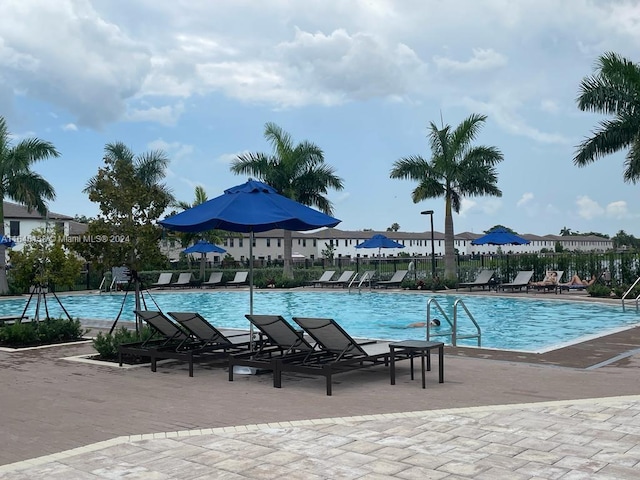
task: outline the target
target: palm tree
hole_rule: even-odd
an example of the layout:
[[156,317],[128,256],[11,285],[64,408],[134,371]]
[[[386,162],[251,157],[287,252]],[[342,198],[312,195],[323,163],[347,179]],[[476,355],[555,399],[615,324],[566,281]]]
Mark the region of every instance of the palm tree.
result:
[[483,195],[502,196],[502,192],[497,186],[497,174],[494,166],[503,160],[503,154],[495,147],[471,145],[482,125],[487,120],[485,115],[472,114],[453,130],[448,124],[440,130],[432,121],[430,125],[429,136],[432,157],[429,161],[418,155],[402,158],[394,162],[390,177],[398,179],[409,179],[417,181],[418,185],[412,192],[412,199],[414,203],[432,198],[445,197],[445,278],[455,279],[455,266],[454,233],[452,212],[459,213],[462,197]]
[[[221,243],[226,235],[226,232],[219,230],[211,230],[203,232],[177,232],[176,235],[180,238],[182,247],[186,247],[195,242],[201,239],[209,242],[215,244]],[[199,185],[195,187],[193,204],[183,201],[177,201],[173,203],[173,206],[179,208],[184,211],[206,202],[208,199],[207,193],[203,187]]]
[[[30,210],[34,209],[44,217],[47,212],[47,201],[56,199],[54,187],[41,176],[31,170],[31,165],[36,162],[51,157],[58,157],[59,153],[51,143],[37,138],[24,139],[12,146],[11,141],[11,135],[8,131],[4,117],[0,117],[0,235],[5,235],[4,216],[4,201],[6,197],[26,206]],[[0,248],[0,294],[5,294],[9,291],[6,274],[5,248],[3,244]]]
[[[333,168],[324,163],[324,155],[321,148],[306,140],[294,146],[291,136],[274,123],[266,123],[264,135],[268,142],[272,145],[273,151],[271,155],[263,153],[253,153],[241,154],[232,162],[231,169],[232,173],[254,175],[260,180],[276,189],[279,193],[293,200],[308,206],[313,206],[331,216],[333,212],[332,204],[325,196],[329,188],[340,190],[344,189],[342,179],[336,176]],[[284,231],[284,273],[288,278],[293,276],[291,263],[292,243],[292,236],[290,231]]]
[[598,112],[614,116],[612,119],[602,121],[591,137],[584,140],[578,147],[573,164],[584,166],[606,155],[628,148],[623,176],[625,182],[636,183],[640,177],[640,66],[614,53],[608,52],[597,59],[595,75],[583,78],[580,87],[580,92],[577,100],[579,108],[584,111]]

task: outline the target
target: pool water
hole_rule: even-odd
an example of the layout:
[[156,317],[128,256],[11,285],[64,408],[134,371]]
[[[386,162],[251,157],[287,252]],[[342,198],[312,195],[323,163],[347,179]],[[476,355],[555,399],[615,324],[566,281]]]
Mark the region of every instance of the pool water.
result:
[[[513,297],[391,293],[370,292],[356,293],[341,292],[259,291],[254,293],[254,314],[279,314],[289,320],[294,316],[334,318],[354,337],[400,340],[405,339],[424,339],[425,328],[407,328],[408,324],[426,321],[427,300],[434,297],[452,321],[454,301],[460,297],[482,329],[482,347],[537,352],[638,324],[640,317],[634,310],[623,312],[621,306],[582,302]],[[197,311],[217,327],[248,329],[248,322],[244,316],[249,310],[249,293],[245,291],[228,291],[214,290],[201,292],[159,292],[142,296],[148,309],[153,310],[159,308],[163,311]],[[133,321],[134,295],[103,294],[58,296],[72,318],[114,320],[122,307],[121,321]],[[9,299],[0,301],[0,316],[20,314],[26,305],[26,300]],[[464,311],[458,308],[459,334],[474,333],[475,329]],[[51,295],[46,295],[50,316],[64,316],[60,306]],[[450,327],[444,320],[441,327],[432,328],[432,333],[449,331]],[[477,339],[458,340],[458,345],[477,346]],[[33,316],[36,302],[34,297],[26,314]],[[443,318],[436,308],[431,308],[431,318]],[[437,337],[446,342],[450,342],[450,337]],[[41,305],[40,316],[44,315],[44,309]]]

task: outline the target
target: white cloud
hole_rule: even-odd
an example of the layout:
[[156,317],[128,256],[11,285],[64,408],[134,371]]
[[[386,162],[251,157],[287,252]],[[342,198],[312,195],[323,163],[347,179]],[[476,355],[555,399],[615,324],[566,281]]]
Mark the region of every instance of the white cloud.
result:
[[478,202],[474,200],[469,198],[463,197],[461,200],[460,204],[460,208],[459,215],[462,217],[466,217],[468,213],[472,212],[476,207]]
[[76,125],[72,123],[70,123],[63,125],[62,128],[65,131],[77,131],[78,129]]
[[583,195],[585,196],[578,196],[576,200],[576,205],[578,209],[578,215],[583,218],[589,220],[602,216],[605,212],[605,209],[600,206],[597,202],[588,197],[589,196]]
[[180,142],[167,142],[160,138],[152,141],[148,143],[148,147],[153,150],[162,150],[166,152],[173,160],[180,160],[187,157],[193,153],[194,149],[193,145],[184,144]]
[[614,218],[619,219],[628,218],[629,216],[628,207],[626,201],[617,201],[609,203],[606,207],[606,216]]
[[572,140],[562,134],[544,132],[528,124],[527,120],[518,113],[519,107],[518,102],[514,103],[510,102],[508,98],[502,97],[499,96],[488,101],[481,101],[466,97],[460,98],[459,103],[466,106],[472,111],[481,111],[488,115],[492,120],[497,122],[504,130],[515,135],[523,136],[544,144],[554,144],[567,145],[572,144]]
[[548,99],[543,99],[540,103],[540,109],[545,112],[554,114],[558,113],[560,109],[558,105],[555,101]]
[[495,69],[507,65],[507,57],[490,48],[486,49],[474,48],[473,55],[468,61],[463,61],[453,60],[445,57],[435,56],[433,60],[439,70],[454,73],[473,73],[478,71]]
[[175,105],[166,105],[159,107],[150,107],[142,109],[131,108],[124,116],[124,120],[135,122],[154,122],[169,126],[175,125],[184,111],[184,106],[181,102]]
[[531,202],[534,198],[534,197],[533,193],[529,192],[525,192],[517,202],[516,205],[518,207],[524,206],[531,203]]
[[241,151],[234,153],[226,153],[218,156],[215,160],[216,162],[226,164],[231,164],[238,156],[250,153],[248,150],[243,150],[245,151]]
[[130,38],[117,26],[102,19],[87,0],[60,0],[53,2],[42,0],[8,0],[9,5],[3,4],[3,13],[0,17],[0,30],[2,34],[0,45],[0,64],[3,74],[0,88],[19,87],[27,96],[59,106],[76,116],[78,124],[99,127],[120,117],[125,110],[125,100],[138,91],[150,67],[149,52],[140,42]]

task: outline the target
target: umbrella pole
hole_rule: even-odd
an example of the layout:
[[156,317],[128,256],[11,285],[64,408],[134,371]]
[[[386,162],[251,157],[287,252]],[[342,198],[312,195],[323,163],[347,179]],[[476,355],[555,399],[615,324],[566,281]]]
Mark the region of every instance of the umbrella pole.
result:
[[[250,233],[249,256],[249,275],[250,297],[250,315],[253,315],[253,289],[254,285],[253,270],[253,249],[254,233],[252,229]],[[250,350],[253,351],[253,324],[254,323],[250,322]]]
[[200,275],[201,282],[205,280],[205,269],[206,253],[202,252],[204,253],[201,253]]

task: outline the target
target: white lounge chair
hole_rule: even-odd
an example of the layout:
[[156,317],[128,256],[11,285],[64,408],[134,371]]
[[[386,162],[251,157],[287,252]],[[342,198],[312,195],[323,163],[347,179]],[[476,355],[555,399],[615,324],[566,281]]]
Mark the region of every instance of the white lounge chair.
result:
[[355,274],[355,271],[345,270],[340,276],[337,280],[331,280],[322,284],[329,286],[339,286],[344,287],[349,284],[352,278]]
[[218,286],[222,284],[222,279],[223,273],[221,272],[212,272],[208,280],[202,283],[202,286],[207,287],[214,287]]
[[334,270],[328,270],[323,273],[319,279],[310,282],[314,287],[318,285],[322,285],[327,283],[334,276],[335,272]]
[[391,287],[399,287],[404,280],[407,274],[408,274],[408,270],[397,270],[391,278],[392,279],[382,281],[378,281],[375,285],[378,287],[386,288]]
[[154,283],[151,284],[152,287],[165,287],[170,286],[173,274],[169,272],[167,273],[161,273],[159,276],[158,280]]
[[236,272],[234,279],[230,281],[225,284],[224,283],[225,287],[230,286],[240,286],[247,285],[248,283],[248,272],[244,271],[238,271],[240,272]]
[[500,285],[500,289],[504,290],[508,288],[512,291],[515,291],[516,288],[520,290],[524,287],[528,290],[531,279],[535,271],[531,270],[529,271],[519,271],[513,281],[509,283],[505,283]]
[[457,288],[469,288],[470,291],[474,287],[480,287],[484,290],[485,287],[489,287],[493,284],[491,282],[496,271],[490,270],[485,269],[480,271],[476,278],[473,282],[460,283]]
[[185,273],[180,273],[178,279],[174,282],[169,285],[172,287],[187,287],[192,286],[192,273],[190,272],[183,272]]

